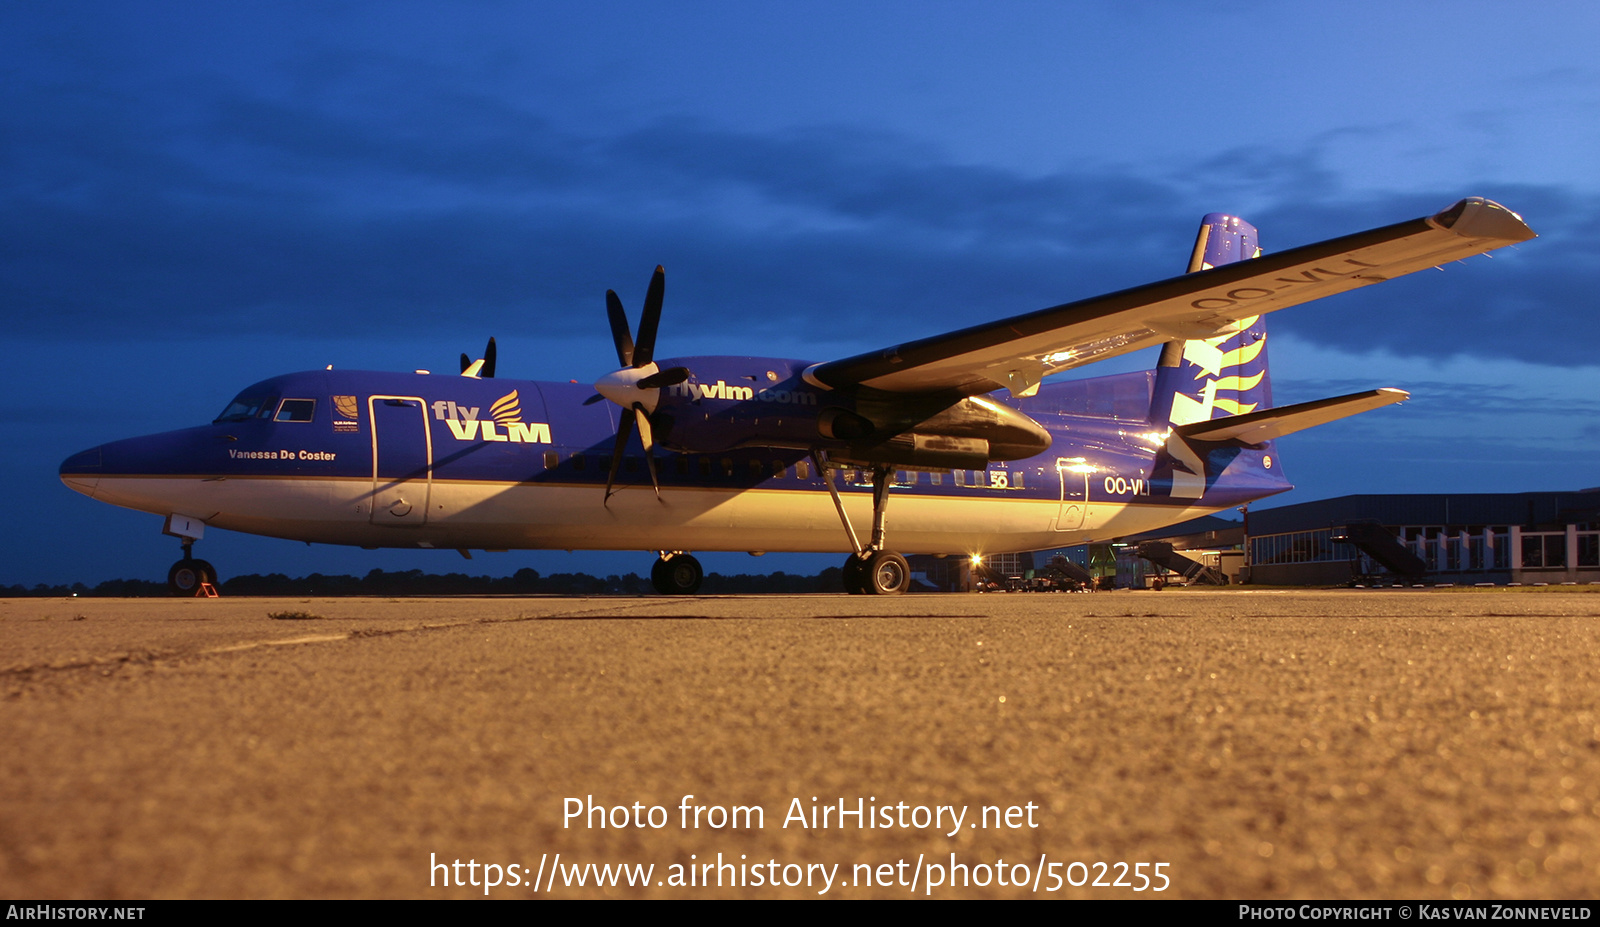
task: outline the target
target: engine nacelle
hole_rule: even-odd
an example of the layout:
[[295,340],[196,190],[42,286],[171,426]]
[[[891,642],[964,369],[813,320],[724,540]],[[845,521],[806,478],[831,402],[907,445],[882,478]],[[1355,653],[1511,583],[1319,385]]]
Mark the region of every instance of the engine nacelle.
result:
[[869,463],[890,463],[939,469],[980,468],[990,463],[1034,456],[1050,448],[1051,436],[1039,423],[1009,406],[981,396],[893,394],[870,390],[821,390],[801,379],[807,362],[755,358],[703,357],[662,360],[660,364],[685,366],[694,374],[683,382],[662,388],[651,417],[656,439],[672,449],[690,453],[714,453],[741,447],[823,448]]
[[886,464],[917,469],[941,470],[952,469],[984,469],[991,462],[990,447],[985,439],[915,434],[901,434],[881,443],[872,445],[852,445],[843,450],[832,453],[831,457],[835,462],[863,466]]

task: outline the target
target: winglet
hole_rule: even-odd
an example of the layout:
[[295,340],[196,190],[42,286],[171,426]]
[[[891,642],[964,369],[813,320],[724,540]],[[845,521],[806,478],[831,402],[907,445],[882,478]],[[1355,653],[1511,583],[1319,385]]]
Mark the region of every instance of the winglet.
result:
[[1480,197],[1468,197],[1427,219],[1429,224],[1467,238],[1490,239],[1515,242],[1530,240],[1537,236],[1518,214],[1491,200]]

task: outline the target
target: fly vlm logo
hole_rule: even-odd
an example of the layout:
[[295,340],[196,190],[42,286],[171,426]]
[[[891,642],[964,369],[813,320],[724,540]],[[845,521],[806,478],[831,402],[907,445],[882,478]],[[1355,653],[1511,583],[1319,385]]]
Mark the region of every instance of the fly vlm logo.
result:
[[522,422],[518,391],[514,390],[496,401],[490,408],[487,418],[479,420],[480,407],[469,407],[447,400],[433,402],[432,407],[436,419],[446,422],[454,438],[461,441],[480,440],[488,442],[535,443],[548,444],[553,443],[548,423],[526,423]]
[[[1204,381],[1196,395],[1189,395],[1182,391],[1174,393],[1170,419],[1174,426],[1209,420],[1218,414],[1235,415],[1247,413],[1256,409],[1257,403],[1245,401],[1246,397],[1262,383],[1266,373],[1265,362],[1253,373],[1247,373],[1245,368],[1254,363],[1262,353],[1266,343],[1266,333],[1249,331],[1259,317],[1253,317],[1236,323],[1245,331],[1210,339],[1186,341],[1183,347],[1183,362],[1194,371],[1193,380]],[[1223,348],[1228,341],[1238,338],[1242,342],[1229,349]]]
[[[1258,316],[1237,321],[1235,332],[1209,339],[1184,341],[1182,353],[1182,376],[1189,376],[1191,393],[1179,386],[1173,393],[1169,421],[1174,427],[1255,411],[1267,398],[1266,332],[1256,328]],[[1179,433],[1169,434],[1165,447],[1173,463],[1170,494],[1174,498],[1200,499],[1208,486],[1205,464],[1200,455]]]
[[689,398],[693,400],[710,399],[745,401],[755,400],[762,402],[814,406],[818,404],[816,394],[808,391],[771,388],[758,389],[747,386],[731,385],[720,379],[712,386],[690,379],[667,387],[669,396]]

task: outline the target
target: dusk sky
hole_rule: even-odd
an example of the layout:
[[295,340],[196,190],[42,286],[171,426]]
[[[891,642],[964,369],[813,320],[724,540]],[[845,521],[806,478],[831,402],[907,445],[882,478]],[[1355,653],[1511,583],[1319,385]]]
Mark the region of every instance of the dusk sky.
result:
[[[1247,217],[1272,251],[1429,214],[1473,194],[1518,210],[1541,237],[1522,246],[1271,315],[1274,396],[1280,405],[1383,385],[1411,390],[1412,401],[1282,440],[1280,458],[1297,489],[1266,506],[1361,492],[1502,492],[1600,487],[1600,6],[1584,3],[985,3],[10,3],[0,10],[0,274],[6,362],[0,372],[0,469],[11,498],[0,585],[164,577],[180,550],[156,516],[114,508],[68,491],[55,475],[64,457],[104,441],[209,422],[241,387],[279,373],[325,367],[453,372],[457,355],[498,337],[501,377],[593,381],[616,366],[602,296],[612,286],[635,312],[656,263],[669,271],[658,356],[727,353],[827,360],[1181,273],[1201,214],[1217,210]],[[477,553],[344,550],[212,531],[196,550],[222,572],[510,571],[648,573],[651,554]],[[706,555],[707,571],[818,571],[840,557]],[[1153,366],[1145,352],[1086,373]]]

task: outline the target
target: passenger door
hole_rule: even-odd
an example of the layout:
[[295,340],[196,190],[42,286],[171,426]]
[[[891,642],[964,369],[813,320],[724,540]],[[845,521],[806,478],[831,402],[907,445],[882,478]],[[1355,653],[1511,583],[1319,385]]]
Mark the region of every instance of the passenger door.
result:
[[371,522],[376,525],[397,526],[420,526],[426,523],[431,491],[432,461],[431,439],[426,404],[419,397],[372,396],[368,399],[373,443],[373,480]]
[[1056,467],[1060,480],[1061,496],[1055,531],[1067,531],[1082,528],[1086,518],[1088,479],[1093,468],[1085,465],[1085,459],[1081,457],[1073,458],[1057,458]]

